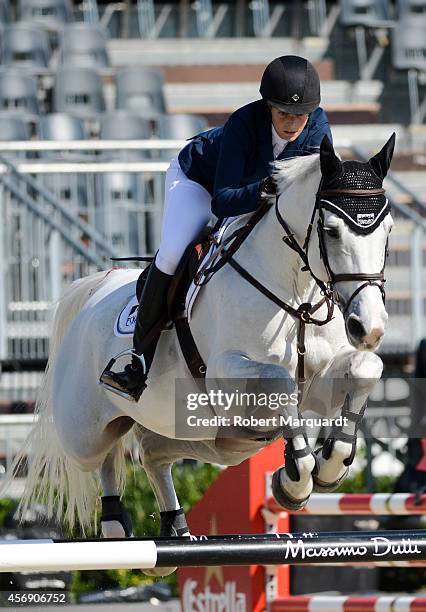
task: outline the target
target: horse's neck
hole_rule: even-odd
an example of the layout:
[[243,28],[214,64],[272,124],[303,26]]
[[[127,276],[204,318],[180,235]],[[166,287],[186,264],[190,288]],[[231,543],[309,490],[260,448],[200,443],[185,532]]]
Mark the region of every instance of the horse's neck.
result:
[[[285,233],[276,216],[274,207],[271,207],[246,240],[240,250],[243,257],[237,257],[241,263],[265,285],[284,299],[294,300],[298,303],[305,301],[312,301],[316,292],[316,284],[309,273],[301,270],[303,263],[299,255],[285,244],[282,239]],[[281,206],[281,212],[294,234],[300,245],[303,243],[312,212],[312,198],[297,198],[297,190],[292,187],[282,196],[287,203],[286,207]]]

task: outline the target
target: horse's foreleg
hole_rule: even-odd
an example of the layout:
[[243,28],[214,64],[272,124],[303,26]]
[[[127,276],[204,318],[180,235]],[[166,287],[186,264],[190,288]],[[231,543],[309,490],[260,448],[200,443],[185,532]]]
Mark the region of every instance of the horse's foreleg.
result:
[[[285,457],[285,466],[280,468],[274,473],[272,483],[273,493],[278,502],[284,507],[293,510],[301,509],[305,505],[312,491],[313,485],[312,474],[317,470],[317,459],[309,445],[305,428],[302,424],[294,426],[300,419],[295,383],[287,369],[278,365],[256,361],[238,352],[229,351],[215,357],[208,365],[207,376],[215,379],[222,378],[225,384],[227,378],[247,379],[247,391],[257,394],[258,398],[263,393],[266,397],[278,394],[281,396],[285,393],[290,400],[281,405],[279,414],[266,407],[263,412],[259,409],[255,412],[251,409],[251,414],[260,417],[270,417],[274,415],[277,423],[276,428],[281,429],[286,442]],[[290,424],[282,427],[281,419]]]
[[313,490],[313,477],[317,471],[317,462],[304,431],[302,433],[302,428],[298,428],[301,432],[295,434],[293,438],[286,437],[285,456],[285,465],[274,472],[272,479],[272,491],[277,502],[285,508],[296,511],[302,509],[306,504]]
[[317,452],[319,463],[319,471],[314,477],[314,490],[321,492],[330,492],[336,489],[349,473],[349,467],[355,459],[357,435],[359,425],[364,413],[368,396],[381,376],[382,370],[382,362],[376,354],[355,352],[348,359],[345,375],[345,386],[347,390],[341,410],[341,424],[334,424],[331,431],[324,444]]

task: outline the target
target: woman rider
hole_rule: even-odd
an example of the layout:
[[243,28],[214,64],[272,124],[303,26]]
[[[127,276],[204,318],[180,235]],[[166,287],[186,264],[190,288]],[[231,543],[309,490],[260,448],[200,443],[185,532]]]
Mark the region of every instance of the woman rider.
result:
[[324,134],[332,141],[327,115],[320,107],[320,80],[317,72],[308,60],[297,56],[282,56],[272,61],[265,69],[260,86],[261,99],[244,106],[233,113],[224,126],[206,131],[194,137],[180,152],[177,159],[173,159],[166,174],[165,189],[166,196],[160,247],[151,266],[142,292],[133,339],[134,348],[131,361],[120,373],[106,369],[101,376],[101,382],[108,388],[136,402],[146,385],[146,380],[158,339],[158,335],[144,354],[139,348],[143,339],[165,312],[167,292],[174,273],[188,244],[198,236],[213,214],[219,218],[231,217],[252,212],[259,206],[261,194],[275,194],[275,187],[270,175],[273,160],[318,153]]

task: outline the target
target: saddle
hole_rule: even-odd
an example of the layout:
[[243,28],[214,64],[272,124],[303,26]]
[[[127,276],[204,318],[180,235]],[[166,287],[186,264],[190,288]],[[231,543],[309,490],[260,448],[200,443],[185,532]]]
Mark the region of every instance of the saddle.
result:
[[[214,227],[205,227],[200,233],[197,238],[188,245],[179,263],[173,278],[167,295],[168,319],[170,322],[174,322],[175,318],[183,312],[185,308],[185,301],[187,292],[197,273],[200,264],[212,244],[212,238],[216,231],[216,226]],[[139,277],[136,286],[136,296],[139,303],[151,263],[144,270]]]

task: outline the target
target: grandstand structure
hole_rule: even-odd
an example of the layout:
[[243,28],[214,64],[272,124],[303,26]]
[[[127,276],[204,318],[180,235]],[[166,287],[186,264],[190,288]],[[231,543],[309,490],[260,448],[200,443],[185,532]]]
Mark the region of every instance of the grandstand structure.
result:
[[329,116],[336,147],[343,157],[366,158],[395,131],[398,142],[392,172],[385,183],[398,221],[392,235],[387,272],[389,327],[383,350],[385,355],[408,355],[425,334],[426,180],[426,0],[288,0],[281,2],[262,0],[155,2],[151,0],[117,2],[54,0],[0,0],[0,364],[0,413],[9,411],[11,402],[25,401],[31,406],[48,351],[48,324],[53,304],[72,280],[110,265],[110,257],[152,254],[158,244],[161,226],[164,173],[170,160],[186,139],[208,127],[222,124],[236,108],[258,98],[258,83],[265,65],[280,54],[302,54],[316,65],[322,80],[322,104]]

